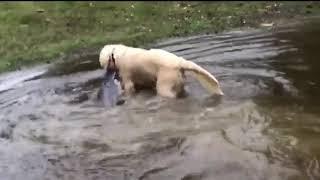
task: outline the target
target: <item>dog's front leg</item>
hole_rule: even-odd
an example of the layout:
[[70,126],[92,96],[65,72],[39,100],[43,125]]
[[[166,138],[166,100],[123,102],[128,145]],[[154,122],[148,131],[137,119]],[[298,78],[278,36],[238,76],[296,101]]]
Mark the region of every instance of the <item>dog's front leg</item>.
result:
[[135,93],[135,89],[134,84],[131,80],[127,79],[124,79],[123,83],[124,89],[124,94],[125,96],[129,96]]

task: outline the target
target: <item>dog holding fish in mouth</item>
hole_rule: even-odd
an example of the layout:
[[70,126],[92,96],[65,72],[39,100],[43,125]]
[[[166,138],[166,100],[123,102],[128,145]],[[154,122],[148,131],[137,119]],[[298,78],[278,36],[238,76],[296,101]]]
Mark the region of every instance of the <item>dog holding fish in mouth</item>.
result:
[[131,47],[121,44],[110,44],[104,46],[100,52],[99,59],[100,65],[105,71],[105,76],[103,84],[104,97],[106,102],[112,106],[123,103],[123,99],[118,98],[122,96],[130,96],[137,92],[137,89],[142,88],[155,89],[158,95],[168,98],[177,98],[183,96],[186,92],[184,87],[185,81],[185,72],[191,72],[205,89],[211,94],[224,95],[218,80],[209,72],[200,66],[193,62],[161,49],[152,49],[148,50],[140,48]]

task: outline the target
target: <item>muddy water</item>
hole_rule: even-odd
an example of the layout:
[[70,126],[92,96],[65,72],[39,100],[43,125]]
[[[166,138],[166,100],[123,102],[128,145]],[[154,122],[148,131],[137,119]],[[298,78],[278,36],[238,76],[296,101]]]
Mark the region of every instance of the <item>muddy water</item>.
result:
[[168,40],[154,45],[196,62],[211,72],[221,81],[221,85],[226,95],[222,98],[210,97],[195,79],[188,75],[186,88],[190,94],[186,99],[170,100],[154,96],[154,92],[140,92],[123,105],[110,109],[105,109],[97,98],[103,73],[101,70],[76,72],[71,74],[58,76],[40,76],[46,72],[47,66],[13,73],[3,74],[0,78],[0,180],[7,180],[148,180],[232,180],[307,179],[314,180],[320,178],[318,161],[320,157],[320,74],[319,67],[320,23],[315,22],[273,29],[234,31],[217,35],[207,35]]

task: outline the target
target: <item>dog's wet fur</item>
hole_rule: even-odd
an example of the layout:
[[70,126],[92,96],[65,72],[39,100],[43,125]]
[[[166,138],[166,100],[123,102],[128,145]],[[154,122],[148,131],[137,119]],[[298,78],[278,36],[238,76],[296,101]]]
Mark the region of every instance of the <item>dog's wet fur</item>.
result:
[[201,84],[207,89],[210,94],[224,95],[220,87],[218,80],[209,72],[193,62],[187,60],[172,53],[159,49],[153,49],[147,50],[140,48],[136,48],[118,44],[113,44],[111,45],[105,45],[100,52],[99,61],[101,66],[105,69],[109,68],[109,66],[119,71],[121,85],[124,95],[132,95],[141,90],[146,89],[155,90],[158,95],[169,98],[181,98],[187,96],[187,93],[184,87],[185,79],[185,71],[191,72]]

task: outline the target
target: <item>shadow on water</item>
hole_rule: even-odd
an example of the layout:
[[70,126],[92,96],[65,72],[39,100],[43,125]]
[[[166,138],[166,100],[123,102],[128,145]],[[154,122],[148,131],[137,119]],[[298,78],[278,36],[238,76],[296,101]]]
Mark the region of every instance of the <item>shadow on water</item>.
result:
[[[102,80],[103,70],[92,70],[97,66],[96,62],[91,64],[94,54],[88,56],[89,60],[83,59],[84,63],[79,62],[79,67],[73,67],[64,74],[59,66],[51,67],[49,71],[56,76],[46,76],[48,66],[22,71],[0,75],[0,179],[17,180],[69,179],[84,180],[148,180],[166,180],[177,179],[184,180],[235,179],[239,180],[286,179],[303,179],[314,180],[320,178],[319,166],[320,148],[318,141],[320,137],[319,102],[320,77],[317,58],[320,54],[317,49],[320,44],[317,35],[320,31],[319,21],[315,20],[311,23],[305,23],[295,26],[261,30],[234,31],[217,35],[208,35],[166,40],[155,45],[185,58],[195,61],[215,75],[220,81],[226,96],[222,98],[209,97],[205,90],[189,75],[186,88],[189,93],[189,97],[173,100],[158,97],[152,92],[142,92],[127,100],[125,104],[109,109],[103,107],[98,97]],[[58,67],[57,73],[52,73]],[[86,70],[86,63],[90,64]]]

